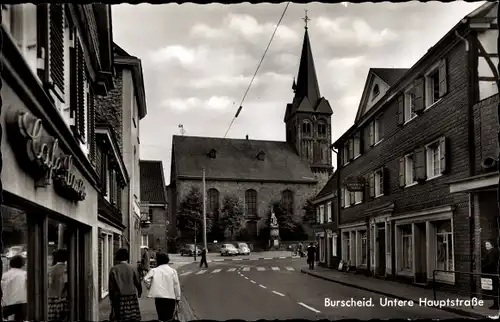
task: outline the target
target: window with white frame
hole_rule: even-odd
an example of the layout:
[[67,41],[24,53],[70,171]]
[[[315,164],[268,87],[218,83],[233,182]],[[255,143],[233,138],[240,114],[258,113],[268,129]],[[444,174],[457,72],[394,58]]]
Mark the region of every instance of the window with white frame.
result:
[[351,233],[349,232],[345,233],[344,234],[344,240],[345,244],[344,248],[344,252],[343,256],[344,260],[349,261],[352,259],[350,258],[351,252]]
[[439,140],[426,146],[426,159],[427,179],[431,179],[440,175],[441,173],[441,166],[440,147]]
[[412,153],[405,156],[405,185],[408,186],[412,185],[412,184],[416,183],[415,177],[414,174],[414,154]]
[[114,253],[113,246],[113,233],[104,232],[102,233],[101,250],[102,257],[101,264],[101,296],[104,297],[108,294],[109,290],[109,272],[113,264]]
[[401,252],[402,257],[401,262],[401,270],[412,270],[413,248],[412,241],[413,243],[412,236],[412,232],[411,225],[400,226],[401,236]]
[[451,226],[451,220],[446,220],[444,221],[440,221],[435,223],[436,233],[436,269],[446,271],[454,271],[453,242],[453,236]]
[[338,256],[337,253],[337,237],[338,239],[337,235],[333,235],[332,242],[332,255],[334,256]]
[[367,265],[367,233],[368,232],[364,231],[360,233],[362,233],[361,242],[361,264],[363,265]]
[[323,224],[324,222],[324,205],[320,205],[319,209],[320,211],[320,224]]
[[382,118],[383,117],[379,116],[374,119],[374,143],[376,144],[380,142],[383,139],[382,134],[382,126],[383,126],[382,122]]
[[375,171],[374,177],[375,191],[375,197],[378,197],[384,194],[384,180],[383,169],[378,169],[380,170]]
[[355,202],[353,203],[358,204],[359,204],[363,202],[363,192],[361,191],[356,191],[355,193],[354,191],[354,196]]
[[348,190],[347,190],[345,186],[343,186],[341,191],[343,199],[343,204],[344,208],[346,208],[350,207],[351,203],[350,202],[350,194]]
[[316,207],[316,223],[318,223],[319,225],[320,221],[320,216],[321,218],[320,213],[320,208],[318,207]]
[[327,221],[328,223],[332,222],[332,203],[330,202],[328,202],[326,206],[327,208]]
[[407,122],[411,120],[417,116],[416,112],[415,111],[415,103],[416,95],[414,91],[414,88],[410,88],[405,94],[404,111],[404,118],[405,122]]
[[439,86],[440,82],[439,71],[438,66],[435,66],[425,77],[425,89],[426,107],[428,107],[437,102],[440,98],[440,91]]
[[141,237],[141,246],[149,247],[149,243],[148,236],[147,234],[142,234]]

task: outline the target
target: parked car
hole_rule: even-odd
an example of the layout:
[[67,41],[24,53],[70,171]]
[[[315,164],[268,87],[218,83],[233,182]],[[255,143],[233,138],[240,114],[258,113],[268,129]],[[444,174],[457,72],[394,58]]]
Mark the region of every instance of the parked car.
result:
[[237,248],[234,245],[230,244],[223,244],[220,249],[220,252],[221,256],[234,256],[239,254],[239,252]]
[[[187,256],[194,256],[195,246],[194,244],[187,244],[183,246],[180,251],[180,255],[182,256],[186,255]],[[201,251],[197,246],[196,248],[196,253],[199,257],[201,255]]]
[[10,247],[5,255],[6,259],[10,259],[17,255],[20,255],[25,258],[27,257],[27,251],[25,246],[21,245],[16,245]]
[[243,255],[250,255],[250,249],[248,245],[249,244],[243,243],[237,243],[238,254]]

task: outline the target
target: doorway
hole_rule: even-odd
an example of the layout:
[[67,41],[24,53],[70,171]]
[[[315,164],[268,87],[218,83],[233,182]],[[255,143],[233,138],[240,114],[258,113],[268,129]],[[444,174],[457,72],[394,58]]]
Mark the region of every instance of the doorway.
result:
[[418,223],[414,224],[415,228],[415,245],[414,249],[415,255],[415,283],[422,284],[427,284],[427,269],[426,246],[426,222],[422,223]]
[[379,229],[378,227],[377,242],[377,261],[378,265],[377,267],[376,274],[379,276],[385,276],[386,270],[386,242],[385,244],[386,239],[386,235],[385,228],[380,227]]

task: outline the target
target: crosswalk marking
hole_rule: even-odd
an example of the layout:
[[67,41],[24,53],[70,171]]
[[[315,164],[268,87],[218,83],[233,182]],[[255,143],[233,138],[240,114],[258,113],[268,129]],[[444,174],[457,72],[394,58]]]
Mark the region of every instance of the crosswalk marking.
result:
[[184,276],[188,275],[192,273],[192,271],[186,271],[188,272],[181,273],[180,276]]
[[217,273],[221,271],[221,269],[215,269],[215,270],[211,272],[213,273]]
[[265,271],[265,268],[263,267],[257,267],[257,271]]
[[228,272],[232,272],[236,271],[236,268],[232,268],[228,269]]
[[245,267],[241,270],[246,272],[250,271],[250,267]]
[[200,275],[206,273],[212,274],[217,273],[231,272],[235,272],[243,276],[242,272],[247,272],[256,271],[260,272],[271,271],[275,272],[284,271],[295,271],[296,269],[292,267],[279,267],[275,266],[271,267],[257,267],[253,266],[249,267],[234,267],[206,269],[197,271],[186,271],[179,273],[179,276],[186,276],[191,274]]
[[204,273],[208,270],[202,270],[198,272],[197,271],[196,275],[199,275]]
[[295,269],[291,267],[287,267],[285,268],[289,271],[294,271]]
[[272,267],[272,270],[274,271],[278,271],[281,269],[278,267]]

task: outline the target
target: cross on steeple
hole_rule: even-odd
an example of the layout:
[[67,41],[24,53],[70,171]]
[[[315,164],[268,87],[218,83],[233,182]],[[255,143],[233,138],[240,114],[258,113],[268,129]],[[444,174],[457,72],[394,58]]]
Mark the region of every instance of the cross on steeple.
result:
[[306,8],[305,11],[305,18],[303,18],[301,19],[305,21],[305,29],[307,29],[308,21],[312,20],[310,19],[309,19],[307,14],[308,10]]

